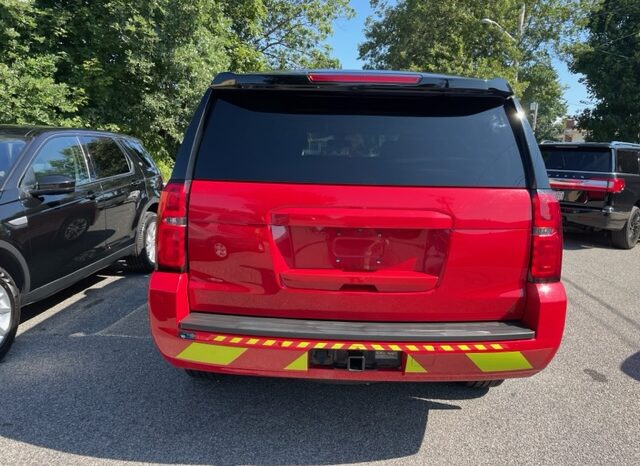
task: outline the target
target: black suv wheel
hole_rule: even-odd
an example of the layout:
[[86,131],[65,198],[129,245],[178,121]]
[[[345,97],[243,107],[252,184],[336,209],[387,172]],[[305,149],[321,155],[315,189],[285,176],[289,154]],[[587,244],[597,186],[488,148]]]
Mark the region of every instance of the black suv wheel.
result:
[[155,244],[157,215],[153,212],[145,212],[139,224],[136,236],[136,253],[127,259],[128,266],[134,271],[146,273],[154,271],[156,260],[156,248]]
[[0,268],[0,361],[8,351],[14,341],[20,318],[20,308],[19,291],[13,279],[4,269]]
[[632,249],[637,243],[640,238],[640,208],[633,206],[629,219],[621,230],[617,231],[612,231],[612,241],[615,246],[622,249]]

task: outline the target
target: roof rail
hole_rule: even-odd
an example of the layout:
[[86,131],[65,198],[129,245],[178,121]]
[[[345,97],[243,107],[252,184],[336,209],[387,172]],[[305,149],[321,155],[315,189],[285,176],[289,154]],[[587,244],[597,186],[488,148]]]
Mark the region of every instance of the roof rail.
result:
[[621,141],[611,141],[611,146],[617,146],[622,145],[627,146],[640,147],[640,144],[636,143],[625,142]]

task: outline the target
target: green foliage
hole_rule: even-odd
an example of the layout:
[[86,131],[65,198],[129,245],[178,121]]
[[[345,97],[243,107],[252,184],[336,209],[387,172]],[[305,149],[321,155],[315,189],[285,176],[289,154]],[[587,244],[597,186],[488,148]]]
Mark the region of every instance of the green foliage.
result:
[[562,117],[566,115],[567,108],[563,96],[564,89],[560,83],[559,78],[549,59],[544,57],[522,69],[521,74],[527,81],[527,87],[521,97],[523,105],[527,111],[532,102],[537,102],[539,106],[539,112],[537,120],[536,135],[539,140],[561,140],[563,133],[563,121]]
[[[370,68],[388,68],[414,70],[490,78],[498,76],[507,78],[527,109],[531,101],[539,102],[538,133],[539,138],[550,138],[556,134],[555,122],[566,113],[566,104],[562,97],[563,91],[549,57],[556,51],[560,51],[564,42],[575,37],[580,12],[584,11],[585,0],[497,0],[493,1],[463,0],[452,0],[445,2],[414,0],[400,0],[392,6],[386,0],[371,0],[376,9],[377,18],[369,19],[365,32],[366,40],[360,47],[360,54]],[[523,32],[519,31],[519,13],[524,2],[526,10]],[[482,18],[489,18],[505,28],[481,22]]]
[[248,71],[276,68],[314,67],[339,67],[323,42],[332,32],[332,23],[337,18],[354,14],[347,0],[192,0],[185,2],[174,0],[106,0],[98,2],[83,0],[0,0],[0,123],[74,125],[123,132],[140,138],[153,155],[166,177],[184,131],[201,96],[215,74],[223,70]]
[[595,107],[584,111],[578,118],[579,127],[588,131],[589,139],[601,141],[620,140],[640,143],[640,55],[640,3],[636,0],[604,0],[589,16],[587,28],[588,34],[587,41],[572,48],[573,58],[571,69],[586,76],[585,81],[590,97],[596,101]]
[[55,53],[37,51],[44,38],[37,32],[37,14],[30,2],[17,0],[0,0],[0,123],[53,125],[66,126],[78,124],[79,120],[75,115],[78,107],[84,103],[83,93],[65,84],[56,81],[55,75],[59,58]]
[[351,18],[355,12],[349,5],[349,0],[228,0],[223,2],[225,11],[232,21],[232,27],[234,34],[229,52],[231,57],[233,70],[316,68],[338,67],[340,62],[330,57],[330,49],[321,43],[332,33],[332,22],[339,17]]
[[194,0],[187,2],[160,0],[87,2],[83,0],[37,0],[37,6],[44,16],[40,26],[46,38],[42,45],[43,50],[58,50],[61,54],[55,79],[85,91],[87,100],[77,113],[85,126],[121,131],[141,138],[158,160],[168,160],[174,154],[197,101],[215,73],[229,67],[229,60],[225,52],[228,22],[218,4],[207,0]]

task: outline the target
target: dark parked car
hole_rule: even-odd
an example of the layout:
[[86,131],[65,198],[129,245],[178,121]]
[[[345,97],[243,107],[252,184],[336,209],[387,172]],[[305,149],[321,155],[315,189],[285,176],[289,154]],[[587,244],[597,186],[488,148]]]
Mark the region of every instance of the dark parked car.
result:
[[40,300],[104,268],[124,257],[133,270],[149,272],[155,267],[155,232],[156,214],[162,183],[160,173],[139,140],[127,136],[95,131],[14,126],[0,126],[0,359],[6,354],[15,336],[20,316],[20,306]]
[[552,187],[560,201],[563,220],[569,224],[600,230],[610,230],[613,244],[618,248],[631,249],[636,245],[640,237],[640,145],[621,142],[609,143],[545,143],[540,146]]
[[186,134],[171,179],[162,194],[158,215],[157,269],[150,280],[149,304],[151,328],[158,349],[169,362],[201,378],[214,373],[363,381],[466,381],[476,387],[496,386],[504,378],[531,376],[546,367],[558,349],[564,326],[566,295],[561,281],[562,243],[560,207],[551,190],[536,140],[509,85],[502,79],[487,80],[404,72],[299,72],[238,75],[226,72],[217,76],[204,96]]

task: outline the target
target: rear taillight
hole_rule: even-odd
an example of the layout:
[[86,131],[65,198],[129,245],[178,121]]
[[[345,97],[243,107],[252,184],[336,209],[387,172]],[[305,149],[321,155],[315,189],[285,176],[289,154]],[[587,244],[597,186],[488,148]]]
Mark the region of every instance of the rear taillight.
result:
[[158,222],[156,243],[157,255],[157,270],[184,271],[186,267],[186,236],[187,214],[187,196],[189,183],[175,183],[169,182],[162,192],[158,212]]
[[563,249],[562,228],[562,220],[559,203],[552,191],[548,190],[538,190],[532,195],[533,210],[532,247],[531,264],[529,274],[529,280],[536,283],[555,282],[560,280]]
[[618,178],[590,178],[588,179],[551,179],[550,182],[551,188],[558,190],[576,190],[594,192],[621,193],[625,188],[625,180]]
[[318,73],[309,73],[308,78],[311,82],[318,83],[357,83],[380,84],[418,84],[421,79],[421,75],[406,73],[335,73],[322,72]]

